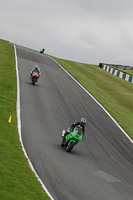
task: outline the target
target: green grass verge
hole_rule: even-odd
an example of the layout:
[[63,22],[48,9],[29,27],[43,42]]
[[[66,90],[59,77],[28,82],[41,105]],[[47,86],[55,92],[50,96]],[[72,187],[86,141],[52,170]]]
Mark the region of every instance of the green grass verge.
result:
[[51,57],[59,63],[81,83],[108,111],[116,120],[132,139],[133,139],[133,84],[111,74],[103,70],[96,65],[85,64],[62,59],[51,56]]
[[[17,128],[16,105],[17,92],[16,91],[16,76],[15,65],[14,50],[13,45],[9,44],[9,42],[0,39],[0,199],[3,200],[48,200],[50,199],[44,191],[41,186],[34,174],[31,170],[25,157],[20,144],[18,132]],[[12,120],[10,125],[8,122],[10,115],[12,116]]]
[[123,71],[133,76],[133,70],[125,70]]

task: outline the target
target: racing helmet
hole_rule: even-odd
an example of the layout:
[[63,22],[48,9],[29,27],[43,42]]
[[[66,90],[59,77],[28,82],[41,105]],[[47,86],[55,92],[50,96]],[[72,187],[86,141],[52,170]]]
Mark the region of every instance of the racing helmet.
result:
[[85,118],[81,118],[80,120],[80,124],[84,126],[86,123],[86,119]]
[[35,69],[38,69],[38,67],[39,66],[35,65]]

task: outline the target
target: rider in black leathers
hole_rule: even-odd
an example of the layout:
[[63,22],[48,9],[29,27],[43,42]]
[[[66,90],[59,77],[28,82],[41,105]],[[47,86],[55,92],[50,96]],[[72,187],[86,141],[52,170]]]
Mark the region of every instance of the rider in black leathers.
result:
[[[72,130],[76,127],[74,126],[80,125],[82,129],[83,133],[83,137],[85,133],[85,129],[86,119],[85,118],[81,118],[79,121],[75,121],[70,127],[71,132]],[[64,137],[70,133],[70,132],[66,131],[65,135],[64,136]]]
[[40,51],[41,54],[44,53],[45,49],[44,48],[41,50]]

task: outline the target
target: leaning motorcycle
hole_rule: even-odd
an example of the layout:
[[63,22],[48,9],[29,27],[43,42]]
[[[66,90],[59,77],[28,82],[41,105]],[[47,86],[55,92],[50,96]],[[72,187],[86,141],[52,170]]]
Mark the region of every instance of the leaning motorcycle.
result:
[[34,83],[38,81],[39,76],[38,72],[33,72],[31,76],[31,80],[33,85],[36,84]]
[[66,152],[70,152],[77,143],[83,139],[83,132],[81,127],[80,126],[76,126],[74,129],[70,129],[70,126],[67,131],[68,132],[70,133],[65,136],[65,130],[62,131],[62,137],[61,146],[64,147],[65,147]]

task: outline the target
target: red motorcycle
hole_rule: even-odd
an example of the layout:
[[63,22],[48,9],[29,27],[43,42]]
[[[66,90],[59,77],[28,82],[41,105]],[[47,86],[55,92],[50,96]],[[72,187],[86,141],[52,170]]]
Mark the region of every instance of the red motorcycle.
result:
[[31,80],[33,85],[36,83],[34,82],[38,82],[37,81],[39,77],[39,76],[38,72],[33,72],[31,76]]

